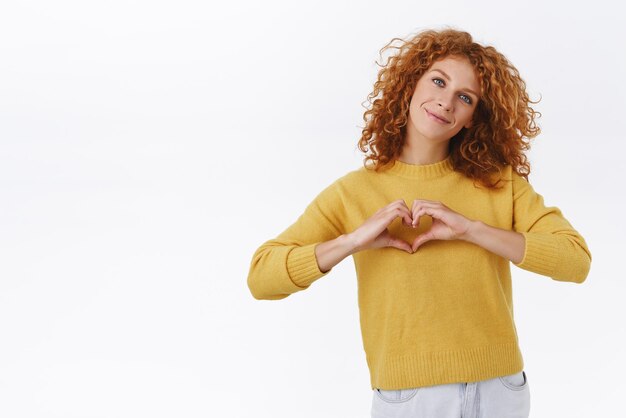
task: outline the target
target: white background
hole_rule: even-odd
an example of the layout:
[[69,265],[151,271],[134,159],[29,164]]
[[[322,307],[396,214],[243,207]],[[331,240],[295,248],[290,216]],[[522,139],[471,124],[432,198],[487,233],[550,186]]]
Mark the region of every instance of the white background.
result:
[[420,29],[449,27],[469,31],[480,44],[496,46],[519,70],[542,117],[537,121],[543,132],[532,141],[530,181],[548,205],[556,205],[587,241],[593,256],[591,271],[583,285],[560,282],[512,266],[516,322],[532,396],[531,417],[608,417],[623,410],[625,313],[624,228],[624,117],[626,97],[623,13],[610,2],[474,2],[277,1],[216,3],[201,1],[2,1],[0,17],[0,417],[369,417],[372,396],[359,327],[355,272],[351,257],[309,288],[280,301],[258,301],[250,295],[246,280],[253,251],[295,221],[312,198],[335,179],[363,164],[356,146],[363,124],[363,103],[375,80],[380,49],[394,37],[407,37]]

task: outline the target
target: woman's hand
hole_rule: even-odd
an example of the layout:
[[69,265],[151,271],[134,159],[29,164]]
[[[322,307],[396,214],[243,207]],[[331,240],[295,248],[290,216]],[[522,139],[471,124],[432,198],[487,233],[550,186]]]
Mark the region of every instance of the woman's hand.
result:
[[420,199],[416,199],[413,203],[411,212],[412,224],[416,229],[419,225],[419,218],[424,215],[428,215],[432,217],[433,221],[430,229],[417,236],[413,242],[411,248],[414,253],[424,243],[431,240],[448,240],[463,239],[468,233],[473,221],[454,211],[441,202]]
[[387,228],[397,217],[401,217],[405,226],[410,227],[412,219],[411,214],[404,200],[399,199],[380,209],[359,227],[348,235],[352,241],[354,246],[354,252],[369,249],[387,247],[394,247],[412,253],[413,251],[410,244],[403,240],[393,236],[389,232]]

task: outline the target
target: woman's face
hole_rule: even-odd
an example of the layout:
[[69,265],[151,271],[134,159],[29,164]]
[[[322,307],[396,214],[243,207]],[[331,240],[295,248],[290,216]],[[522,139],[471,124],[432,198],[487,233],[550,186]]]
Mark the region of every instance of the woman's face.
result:
[[[409,137],[421,136],[425,139],[438,142],[448,140],[458,133],[463,127],[470,128],[472,117],[480,96],[480,83],[474,69],[466,57],[448,56],[433,63],[418,81],[410,103],[408,127],[409,131]],[[445,119],[440,120],[436,116]]]

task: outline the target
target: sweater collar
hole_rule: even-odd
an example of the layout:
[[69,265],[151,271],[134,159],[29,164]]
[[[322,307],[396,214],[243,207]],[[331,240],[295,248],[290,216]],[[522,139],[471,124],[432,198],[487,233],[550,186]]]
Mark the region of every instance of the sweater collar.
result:
[[387,171],[390,173],[407,177],[419,179],[428,178],[439,177],[454,171],[451,154],[449,154],[445,159],[435,163],[420,165],[406,163],[396,159],[388,169]]

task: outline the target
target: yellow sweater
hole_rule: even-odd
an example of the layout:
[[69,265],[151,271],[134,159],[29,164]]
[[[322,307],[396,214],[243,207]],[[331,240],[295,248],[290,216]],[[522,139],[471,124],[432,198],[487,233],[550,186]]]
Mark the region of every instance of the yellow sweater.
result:
[[[393,247],[360,251],[352,255],[356,270],[361,332],[372,388],[395,389],[484,380],[521,371],[524,367],[514,320],[510,261],[469,242],[458,240],[433,240],[425,243],[413,255]],[[414,199],[438,200],[471,220],[479,220],[489,225],[522,233],[525,238],[525,255],[517,267],[560,281],[582,283],[590,270],[591,254],[584,239],[572,226],[557,207],[545,207],[542,195],[507,165],[504,178],[513,179],[498,191],[475,187],[470,179],[454,169],[450,157],[434,164],[412,165],[396,160],[393,166],[377,173],[364,167],[349,172],[321,191],[293,224],[276,237],[265,242],[256,250],[252,258],[247,283],[255,299],[277,300],[304,289],[327,274],[320,271],[314,252],[315,245],[353,231],[378,210],[395,200],[404,199],[410,209]],[[424,216],[416,229],[406,228],[398,217],[387,227],[391,234],[410,242],[432,224],[432,218]]]

